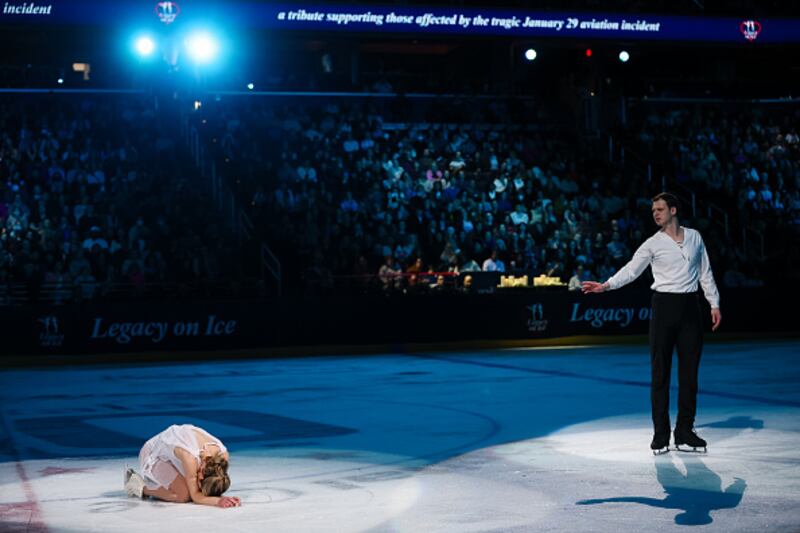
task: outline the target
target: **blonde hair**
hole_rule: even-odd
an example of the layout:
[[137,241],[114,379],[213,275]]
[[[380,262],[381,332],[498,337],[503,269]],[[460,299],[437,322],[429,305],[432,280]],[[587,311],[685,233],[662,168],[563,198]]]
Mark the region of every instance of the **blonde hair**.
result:
[[230,479],[228,473],[228,461],[222,452],[220,452],[204,460],[201,468],[203,476],[201,484],[201,491],[206,496],[219,496],[225,492],[230,486]]

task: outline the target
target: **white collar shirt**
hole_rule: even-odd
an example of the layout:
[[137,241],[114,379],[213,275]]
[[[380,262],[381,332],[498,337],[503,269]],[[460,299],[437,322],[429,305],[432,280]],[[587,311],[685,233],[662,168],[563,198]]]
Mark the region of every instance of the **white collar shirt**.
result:
[[643,243],[636,251],[631,260],[607,281],[609,289],[617,289],[637,279],[647,267],[651,267],[654,281],[650,288],[656,292],[673,293],[689,293],[696,292],[699,285],[712,308],[719,308],[719,295],[703,240],[699,232],[690,228],[684,228],[684,239],[680,244],[662,231],[657,232]]

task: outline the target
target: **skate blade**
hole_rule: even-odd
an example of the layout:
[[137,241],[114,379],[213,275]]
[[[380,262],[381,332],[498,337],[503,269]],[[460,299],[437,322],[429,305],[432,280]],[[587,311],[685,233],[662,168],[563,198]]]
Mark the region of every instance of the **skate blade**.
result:
[[675,446],[676,451],[687,453],[707,454],[707,447],[690,447],[687,445],[682,444]]
[[660,449],[652,450],[653,456],[657,456],[669,453],[670,450],[669,447],[667,447]]
[[126,463],[125,464],[124,479],[124,483],[127,483],[130,478],[135,472],[135,470]]

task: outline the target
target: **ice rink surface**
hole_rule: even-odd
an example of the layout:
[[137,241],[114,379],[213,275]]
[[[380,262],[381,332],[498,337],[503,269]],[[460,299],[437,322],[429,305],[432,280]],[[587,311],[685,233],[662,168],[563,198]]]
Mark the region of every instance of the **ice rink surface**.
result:
[[[248,532],[529,532],[695,531],[800,532],[800,342],[707,344],[700,370],[698,433],[710,442],[708,454],[672,452],[655,458],[650,452],[649,359],[647,346],[614,346],[372,356],[348,356],[196,363],[54,367],[0,371],[0,532],[104,532],[215,531]],[[228,509],[127,499],[121,486],[125,462],[137,466],[138,449],[146,439],[173,423],[196,423],[222,439],[231,450],[231,495],[242,498],[243,507]]]

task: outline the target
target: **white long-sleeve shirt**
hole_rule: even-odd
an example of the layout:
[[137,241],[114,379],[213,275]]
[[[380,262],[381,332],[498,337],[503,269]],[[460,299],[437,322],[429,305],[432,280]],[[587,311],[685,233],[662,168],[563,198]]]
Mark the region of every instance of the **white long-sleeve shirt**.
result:
[[661,230],[646,240],[636,251],[631,260],[607,281],[608,289],[617,289],[633,281],[640,276],[647,266],[651,266],[654,279],[651,289],[657,292],[674,293],[689,293],[697,291],[699,283],[707,300],[712,308],[719,308],[719,295],[703,240],[698,231],[684,227],[684,243],[679,244]]

